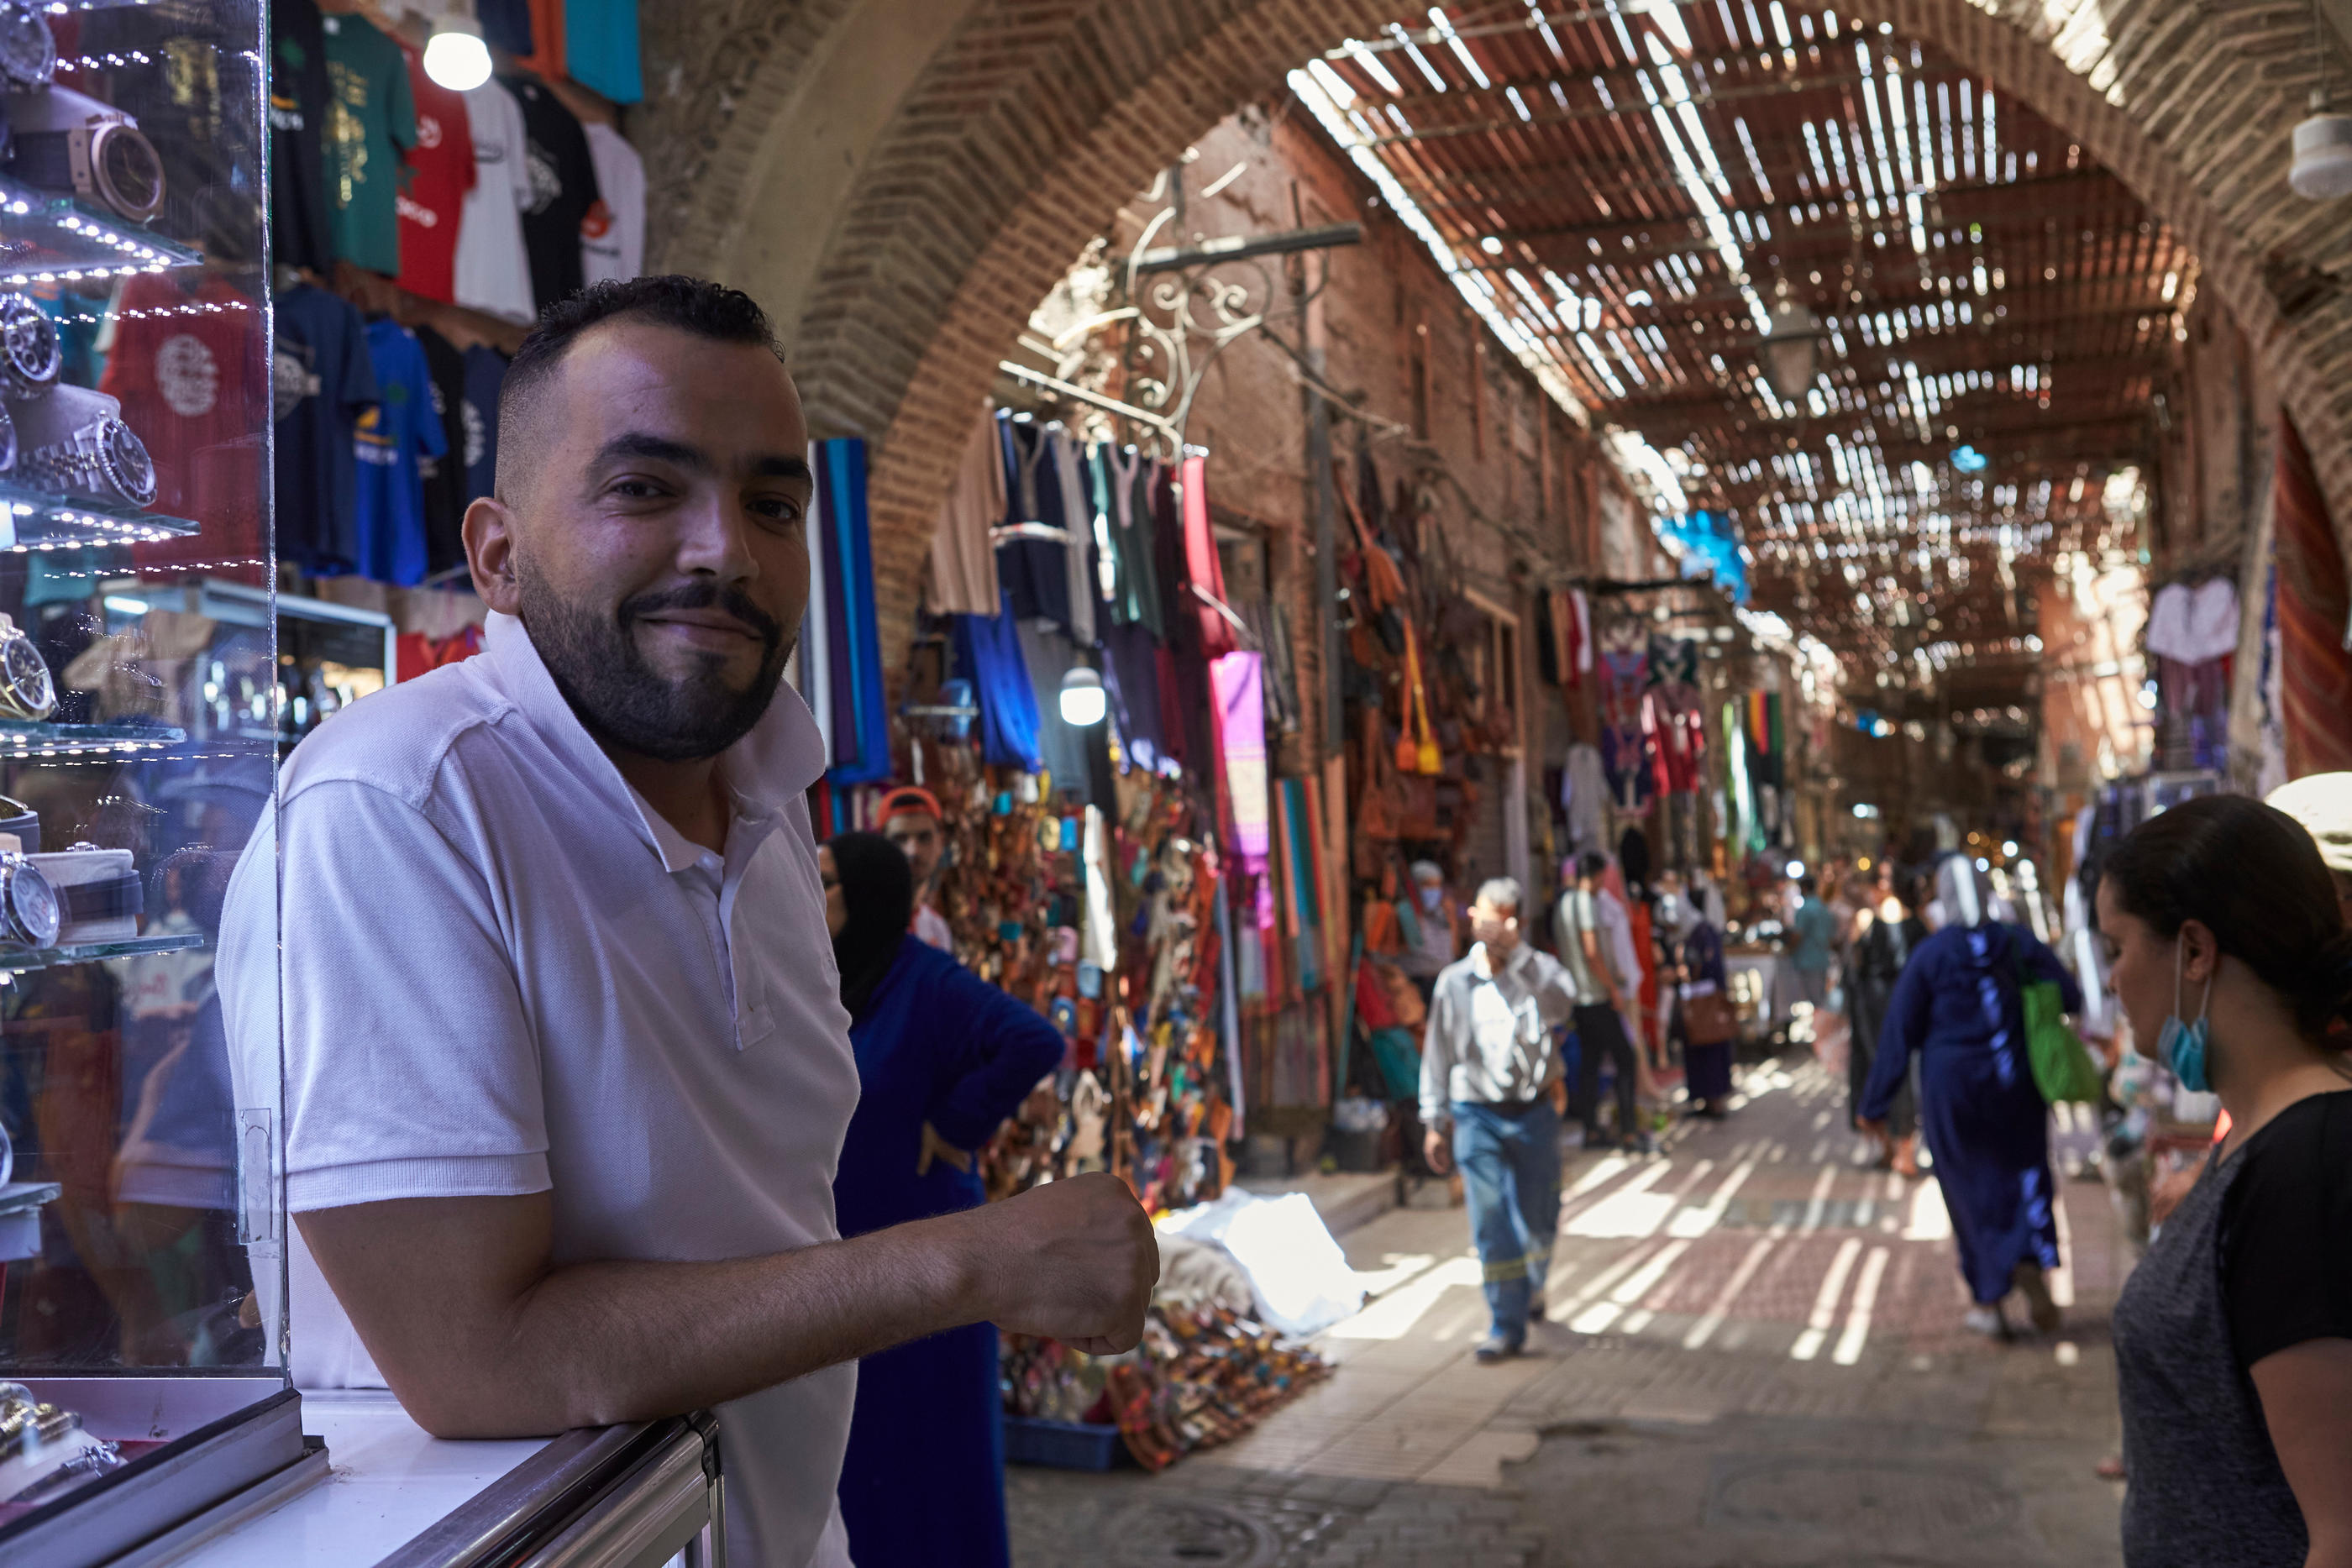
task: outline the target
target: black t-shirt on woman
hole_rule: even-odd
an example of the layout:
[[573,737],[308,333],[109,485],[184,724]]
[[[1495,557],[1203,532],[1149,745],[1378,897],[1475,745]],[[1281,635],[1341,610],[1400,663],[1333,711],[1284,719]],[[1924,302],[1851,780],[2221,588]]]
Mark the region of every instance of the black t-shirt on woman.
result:
[[2352,1338],[2352,1088],[2307,1097],[2285,1109],[2246,1141],[2242,1166],[2222,1205],[2221,1244],[2224,1298],[2233,1353],[2240,1366],[2248,1369],[2270,1354],[2317,1338]]

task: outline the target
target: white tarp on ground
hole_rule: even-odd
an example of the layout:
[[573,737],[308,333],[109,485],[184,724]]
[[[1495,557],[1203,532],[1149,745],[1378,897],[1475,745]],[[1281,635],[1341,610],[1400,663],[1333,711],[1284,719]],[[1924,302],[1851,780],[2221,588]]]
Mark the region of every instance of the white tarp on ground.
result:
[[1215,1201],[1170,1215],[1158,1223],[1162,1235],[1222,1245],[1247,1273],[1259,1320],[1286,1334],[1299,1338],[1320,1331],[1361,1310],[1366,1291],[1307,1195],[1298,1192],[1270,1198],[1233,1187]]

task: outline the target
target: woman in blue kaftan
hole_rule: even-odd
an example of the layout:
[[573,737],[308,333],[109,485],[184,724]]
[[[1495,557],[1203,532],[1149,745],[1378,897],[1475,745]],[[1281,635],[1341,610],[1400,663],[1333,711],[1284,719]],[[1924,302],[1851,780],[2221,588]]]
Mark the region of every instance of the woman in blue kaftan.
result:
[[1880,1132],[1916,1052],[1919,1059],[1919,1114],[1972,1301],[1969,1326],[2002,1338],[2010,1332],[2000,1306],[2012,1289],[2023,1294],[2035,1326],[2052,1333],[2059,1322],[2045,1275],[2058,1265],[2055,1187],[2049,1159],[2048,1111],[2033,1078],[2022,1021],[2021,984],[2056,981],[2070,1014],[2083,1006],[2079,988],[2051,950],[2023,927],[1999,920],[1993,888],[1968,858],[1954,854],[1940,868],[1937,884],[1947,924],[1912,952],[1888,1002],[1860,1110],[1864,1129]]
[[[1061,1034],[1038,1013],[910,935],[912,873],[902,852],[879,834],[847,833],[830,841],[820,862],[862,1093],[845,1141],[834,1187],[838,1228],[845,1238],[981,1205],[985,1196],[973,1155],[1064,1055]],[[858,1568],[929,1568],[946,1563],[1003,1568],[1008,1563],[997,1331],[983,1322],[931,1336],[863,1360],[838,1497]]]

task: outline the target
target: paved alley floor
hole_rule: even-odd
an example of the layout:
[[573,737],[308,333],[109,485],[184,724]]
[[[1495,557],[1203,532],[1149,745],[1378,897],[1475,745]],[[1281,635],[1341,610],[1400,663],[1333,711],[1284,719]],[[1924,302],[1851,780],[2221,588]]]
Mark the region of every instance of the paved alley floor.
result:
[[1013,1469],[1008,1487],[1018,1568],[1058,1565],[1544,1564],[1548,1568],[1737,1568],[1881,1564],[2089,1568],[2116,1562],[2119,1487],[2095,1472],[2119,1441],[2106,1315],[2129,1262],[2100,1183],[2065,1179],[2065,1167],[2091,1145],[2089,1124],[2060,1125],[2063,1331],[1996,1345],[1961,1328],[1965,1300],[1937,1186],[1854,1166],[1840,1086],[1813,1066],[1767,1063],[1742,1074],[1745,1103],[1727,1122],[1679,1125],[1656,1156],[1572,1158],[1548,1312],[1523,1359],[1483,1368],[1470,1359],[1486,1318],[1462,1210],[1420,1205],[1392,1211],[1341,1238],[1351,1261],[1379,1290],[1363,1312],[1320,1337],[1336,1373],[1235,1445],[1190,1458],[1160,1477]]

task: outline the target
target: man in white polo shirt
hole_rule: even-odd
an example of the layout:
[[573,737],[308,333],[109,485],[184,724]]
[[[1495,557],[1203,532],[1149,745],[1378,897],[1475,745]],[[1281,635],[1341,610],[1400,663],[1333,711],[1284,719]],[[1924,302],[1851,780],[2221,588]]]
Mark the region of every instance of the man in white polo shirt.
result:
[[233,881],[218,971],[243,1106],[275,1102],[282,1028],[297,1382],[390,1387],[425,1427],[445,1437],[521,1436],[716,1406],[730,1482],[730,1544],[737,1563],[833,1568],[849,1562],[834,1498],[860,1355],[976,1320],[1109,1351],[1136,1343],[1158,1257],[1147,1219],[1124,1186],[1105,1176],[1054,1184],[1001,1205],[841,1241],[829,1191],[857,1087],[803,793],[825,762],[812,716],[780,675],[807,596],[805,423],[765,319],[745,295],[683,277],[601,285],[550,310],[509,371],[501,399],[497,495],[470,507],[464,530],[475,584],[493,612],[485,653],[376,695],[307,739],[283,768],[274,832],[266,822]]

